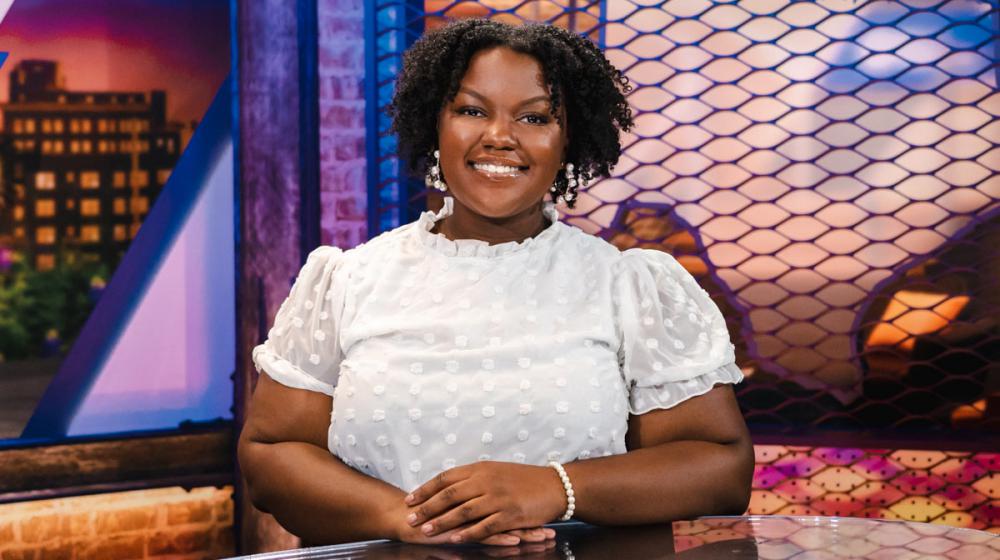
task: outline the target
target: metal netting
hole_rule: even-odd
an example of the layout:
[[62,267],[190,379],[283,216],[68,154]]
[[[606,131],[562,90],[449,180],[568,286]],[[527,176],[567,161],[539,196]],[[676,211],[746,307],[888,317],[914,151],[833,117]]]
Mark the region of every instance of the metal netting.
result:
[[[1000,427],[1000,374],[998,224],[1000,149],[1000,96],[997,92],[998,11],[986,1],[806,1],[611,0],[598,4],[499,1],[459,2],[436,0],[425,3],[377,2],[374,23],[378,111],[388,102],[402,51],[427,27],[446,17],[482,16],[508,20],[544,20],[567,26],[596,40],[636,87],[628,98],[636,114],[637,129],[623,138],[624,153],[611,178],[594,183],[580,195],[575,209],[562,209],[566,221],[624,248],[645,247],[672,252],[713,296],[727,318],[747,380],[739,387],[740,404],[752,426],[917,429],[945,435]],[[386,118],[380,117],[378,153],[369,155],[377,199],[370,206],[382,230],[410,221],[427,203],[422,182],[402,180]]]

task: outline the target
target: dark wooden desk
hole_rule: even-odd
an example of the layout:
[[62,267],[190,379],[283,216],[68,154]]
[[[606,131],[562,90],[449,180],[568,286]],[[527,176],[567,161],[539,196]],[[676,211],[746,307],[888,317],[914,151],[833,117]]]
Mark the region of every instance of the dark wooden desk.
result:
[[839,517],[781,516],[751,516],[747,517],[709,517],[667,525],[611,528],[572,522],[550,525],[557,530],[557,537],[548,543],[513,547],[486,547],[475,545],[430,547],[381,540],[254,555],[242,558],[257,560],[344,559],[454,560],[515,557],[535,559],[582,560],[595,559],[634,560],[651,559],[828,559],[853,558],[908,559],[925,558],[991,560],[1000,559],[1000,536],[988,532],[921,523]]

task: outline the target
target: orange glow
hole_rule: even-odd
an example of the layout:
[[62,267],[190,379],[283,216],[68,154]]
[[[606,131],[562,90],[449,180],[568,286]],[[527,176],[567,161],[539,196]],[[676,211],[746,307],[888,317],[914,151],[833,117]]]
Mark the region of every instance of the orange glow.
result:
[[880,346],[894,346],[907,351],[912,351],[916,336],[931,334],[940,331],[954,321],[968,303],[970,298],[964,295],[950,297],[946,294],[940,294],[902,290],[897,292],[886,308],[881,321],[872,331],[867,342],[867,347]]

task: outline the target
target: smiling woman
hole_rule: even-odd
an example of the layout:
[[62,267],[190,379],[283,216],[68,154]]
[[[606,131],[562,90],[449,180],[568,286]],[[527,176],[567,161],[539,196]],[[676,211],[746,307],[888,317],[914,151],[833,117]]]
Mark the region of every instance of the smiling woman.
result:
[[426,35],[408,52],[391,109],[400,144],[414,171],[426,173],[427,184],[448,192],[443,208],[347,252],[324,246],[311,253],[264,344],[254,349],[253,358],[262,375],[240,443],[240,458],[253,502],[308,541],[317,543],[382,538],[428,543],[471,542],[499,545],[544,541],[554,534],[542,524],[573,517],[597,524],[640,524],[708,514],[741,513],[747,505],[753,464],[752,446],[730,386],[742,379],[723,317],[710,298],[670,254],[638,249],[624,252],[561,221],[551,198],[573,202],[578,188],[597,175],[608,175],[620,153],[619,132],[633,123],[623,95],[629,85],[591,42],[562,29],[538,25],[515,27],[483,20],[464,20]]

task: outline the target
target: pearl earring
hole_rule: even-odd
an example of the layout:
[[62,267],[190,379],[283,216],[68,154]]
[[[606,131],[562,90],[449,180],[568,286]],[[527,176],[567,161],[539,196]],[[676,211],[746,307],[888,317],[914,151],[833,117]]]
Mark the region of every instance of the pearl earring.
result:
[[425,185],[428,187],[432,187],[442,192],[447,191],[447,185],[441,180],[440,167],[440,153],[438,149],[433,152],[434,161],[433,165],[430,166],[425,177]]
[[568,203],[573,201],[576,199],[577,195],[578,182],[574,173],[574,165],[571,163],[565,163],[565,174],[567,181],[567,192],[562,197],[564,201]]

